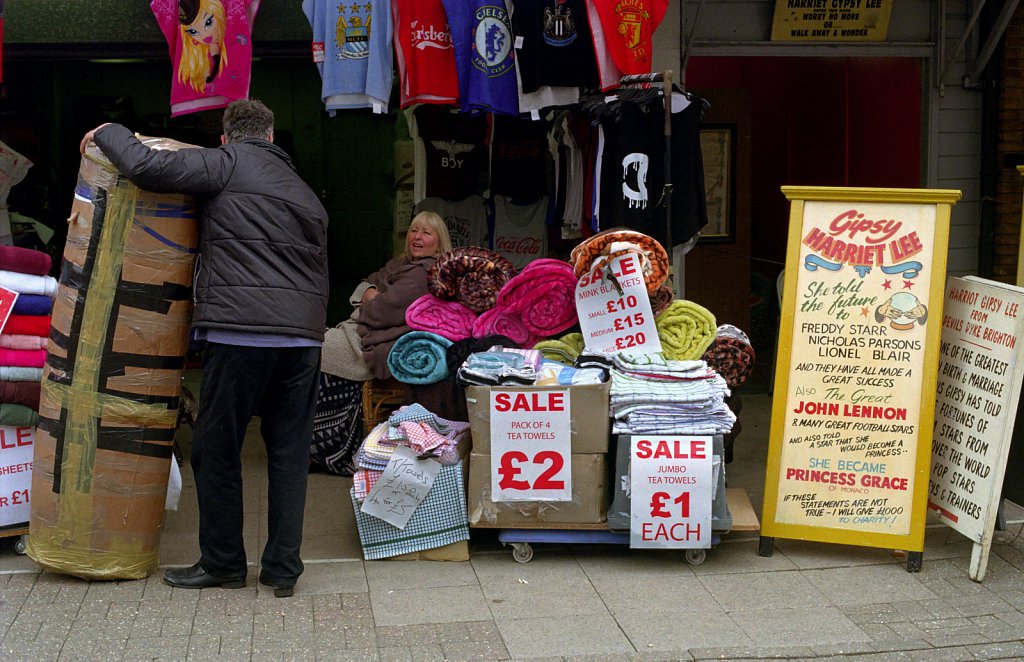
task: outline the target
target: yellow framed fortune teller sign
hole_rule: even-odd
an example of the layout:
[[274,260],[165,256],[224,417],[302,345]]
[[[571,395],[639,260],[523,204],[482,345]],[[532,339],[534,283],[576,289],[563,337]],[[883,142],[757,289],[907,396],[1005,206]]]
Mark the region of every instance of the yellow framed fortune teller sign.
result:
[[791,204],[790,221],[759,554],[769,556],[778,537],[904,550],[908,551],[908,571],[919,570],[922,562],[950,212],[961,192],[952,190],[810,187],[782,187]]

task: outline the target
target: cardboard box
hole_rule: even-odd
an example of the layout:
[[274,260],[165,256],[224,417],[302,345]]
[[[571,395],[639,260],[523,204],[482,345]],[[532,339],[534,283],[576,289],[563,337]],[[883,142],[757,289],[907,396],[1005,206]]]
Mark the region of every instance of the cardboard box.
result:
[[457,562],[470,560],[469,547],[469,541],[463,540],[446,545],[441,547],[404,554],[388,558],[383,560],[412,561],[420,560],[425,561]]
[[490,392],[492,388],[509,391],[530,391],[549,390],[570,391],[571,447],[574,454],[606,453],[609,447],[610,427],[609,400],[610,381],[601,384],[579,385],[564,387],[522,386],[505,386],[499,387],[471,386],[466,388],[466,399],[473,438],[473,453],[490,454]]
[[[191,197],[144,192],[119,174],[94,143],[90,143],[81,163],[68,230],[62,271],[52,313],[52,326],[43,383],[35,448],[28,555],[44,568],[89,579],[145,578],[157,567],[159,545],[192,306],[191,288],[198,236],[197,209]],[[174,150],[190,146],[165,139],[142,138],[152,148]]]
[[469,490],[468,501],[470,526],[478,528],[497,528],[528,524],[598,524],[604,522],[609,503],[607,454],[571,454],[572,485],[572,502],[532,502],[498,503],[491,501],[491,456],[474,452],[470,455]]

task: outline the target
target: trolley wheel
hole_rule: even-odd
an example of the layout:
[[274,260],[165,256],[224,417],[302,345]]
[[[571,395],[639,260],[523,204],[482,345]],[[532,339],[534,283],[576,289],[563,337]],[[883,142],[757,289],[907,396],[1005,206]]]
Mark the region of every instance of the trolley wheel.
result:
[[521,543],[513,543],[513,558],[516,562],[525,564],[532,560],[534,553],[530,544],[525,542]]
[[688,564],[693,565],[700,565],[704,563],[707,555],[705,549],[687,549],[685,552],[685,559]]
[[26,555],[27,539],[27,535],[21,535],[15,542],[13,548],[16,554],[21,555]]

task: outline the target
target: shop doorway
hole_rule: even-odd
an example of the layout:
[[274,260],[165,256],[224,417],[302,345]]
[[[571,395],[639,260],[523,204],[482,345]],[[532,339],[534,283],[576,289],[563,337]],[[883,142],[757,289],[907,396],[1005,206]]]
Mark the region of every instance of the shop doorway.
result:
[[694,57],[686,71],[687,88],[712,102],[705,119],[709,127],[735,126],[735,230],[727,237],[702,239],[686,258],[686,296],[711,309],[722,322],[734,323],[748,331],[760,359],[753,387],[767,387],[770,361],[774,360],[778,307],[774,293],[775,281],[785,261],[789,206],[779,187],[786,185],[844,186],[917,188],[922,185],[922,62],[912,58]]

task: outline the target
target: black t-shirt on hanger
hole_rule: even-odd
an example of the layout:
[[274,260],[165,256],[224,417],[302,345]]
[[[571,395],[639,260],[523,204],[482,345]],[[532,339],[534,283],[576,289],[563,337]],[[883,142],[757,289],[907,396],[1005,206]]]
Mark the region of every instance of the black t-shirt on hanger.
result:
[[536,199],[547,194],[548,183],[547,174],[547,135],[549,127],[547,122],[498,115],[494,115],[491,145],[491,195],[504,195],[517,198]]
[[597,67],[585,0],[515,0],[511,20],[513,38],[522,37],[522,46],[515,51],[524,94],[534,92],[541,86],[551,86],[597,88],[598,82]]
[[485,115],[472,116],[467,114],[450,112],[447,107],[424,105],[415,109],[417,132],[423,143],[426,158],[425,197],[438,197],[447,200],[460,200],[478,193],[481,172],[487,168],[487,153],[485,145],[487,132],[487,120]]

